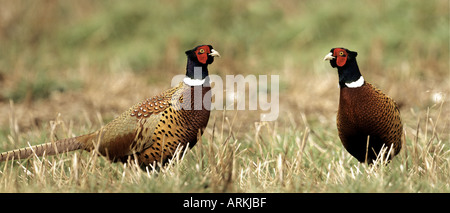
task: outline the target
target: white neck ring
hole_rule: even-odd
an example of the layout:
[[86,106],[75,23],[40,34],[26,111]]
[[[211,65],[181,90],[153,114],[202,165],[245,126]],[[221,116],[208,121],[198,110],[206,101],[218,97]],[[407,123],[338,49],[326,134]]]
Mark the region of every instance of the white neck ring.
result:
[[345,83],[346,86],[350,88],[356,88],[361,87],[364,83],[364,79],[362,75],[359,79],[353,82],[349,83]]
[[183,80],[184,83],[190,86],[200,86],[204,84],[206,79],[192,79],[188,77],[185,77]]

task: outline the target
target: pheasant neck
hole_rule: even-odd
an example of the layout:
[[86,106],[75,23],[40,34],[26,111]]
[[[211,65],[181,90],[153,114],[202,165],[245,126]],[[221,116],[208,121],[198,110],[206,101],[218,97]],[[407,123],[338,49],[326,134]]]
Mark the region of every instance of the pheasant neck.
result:
[[207,64],[202,64],[198,62],[194,62],[194,61],[188,58],[186,69],[186,76],[183,81],[188,85],[191,86],[200,86],[206,84],[204,83],[209,83],[209,80],[207,79],[208,75],[208,68]]
[[208,71],[208,65],[197,62],[195,62],[188,58],[186,69],[186,76],[192,79],[203,79],[207,77],[209,72]]
[[364,83],[364,79],[361,74],[358,66],[356,60],[349,63],[342,67],[338,67],[339,83],[340,87],[342,88],[347,87],[352,88],[356,88],[362,86]]

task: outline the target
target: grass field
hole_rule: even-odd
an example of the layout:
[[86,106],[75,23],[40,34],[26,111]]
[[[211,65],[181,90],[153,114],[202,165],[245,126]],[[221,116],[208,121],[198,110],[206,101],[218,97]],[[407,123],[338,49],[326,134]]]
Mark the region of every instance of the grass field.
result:
[[[283,1],[183,1],[179,0],[126,2],[122,1],[58,1],[0,0],[0,118],[0,152],[95,131],[135,103],[168,89],[173,76],[185,73],[185,51],[199,44],[211,44],[223,55],[210,66],[210,74],[224,75],[280,75],[280,114],[275,122],[260,122],[259,111],[212,111],[207,129],[201,140],[193,149],[186,152],[181,161],[174,162],[159,171],[143,171],[129,164],[111,163],[102,157],[91,153],[78,151],[55,156],[4,163],[0,163],[0,192],[450,192],[450,77],[449,56],[450,45],[449,0],[411,1],[406,0],[346,1],[287,0]],[[336,117],[339,95],[337,71],[321,60],[331,49],[339,45],[358,52],[358,62],[365,79],[391,96],[399,104],[404,125],[406,143],[402,151],[390,164],[371,167],[359,163],[343,148],[337,134]]]

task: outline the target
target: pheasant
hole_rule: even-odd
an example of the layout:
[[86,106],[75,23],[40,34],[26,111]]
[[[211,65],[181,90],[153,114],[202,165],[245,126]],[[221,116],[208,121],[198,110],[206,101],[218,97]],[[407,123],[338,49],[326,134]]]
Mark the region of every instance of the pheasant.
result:
[[383,146],[389,148],[383,157],[388,161],[400,152],[402,145],[403,128],[399,109],[395,101],[371,84],[365,81],[359,70],[356,59],[357,53],[344,48],[334,48],[325,56],[324,60],[329,60],[332,67],[338,69],[340,92],[339,105],[337,115],[337,127],[339,136],[342,143],[346,150],[359,161],[371,164],[376,160]]
[[92,133],[80,136],[6,152],[0,154],[0,162],[9,159],[24,159],[36,154],[37,156],[50,155],[77,150],[96,151],[114,162],[120,161],[125,162],[129,159],[137,160],[141,168],[161,162],[163,166],[171,158],[178,147],[184,150],[188,145],[191,149],[196,143],[198,138],[206,127],[209,119],[211,102],[210,85],[208,74],[208,65],[214,62],[214,57],[221,56],[211,45],[201,45],[185,52],[187,56],[186,76],[178,85],[158,95],[136,104],[100,129]]

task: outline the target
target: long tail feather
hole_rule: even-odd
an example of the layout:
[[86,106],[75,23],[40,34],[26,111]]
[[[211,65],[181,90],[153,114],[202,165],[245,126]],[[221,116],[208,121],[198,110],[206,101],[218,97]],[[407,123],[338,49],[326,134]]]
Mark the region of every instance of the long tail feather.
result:
[[77,150],[82,148],[82,144],[77,140],[78,136],[73,138],[63,139],[57,141],[28,147],[14,150],[2,153],[0,153],[0,161],[23,159],[25,159],[33,155],[39,156],[48,155],[54,155],[60,153],[72,151]]

